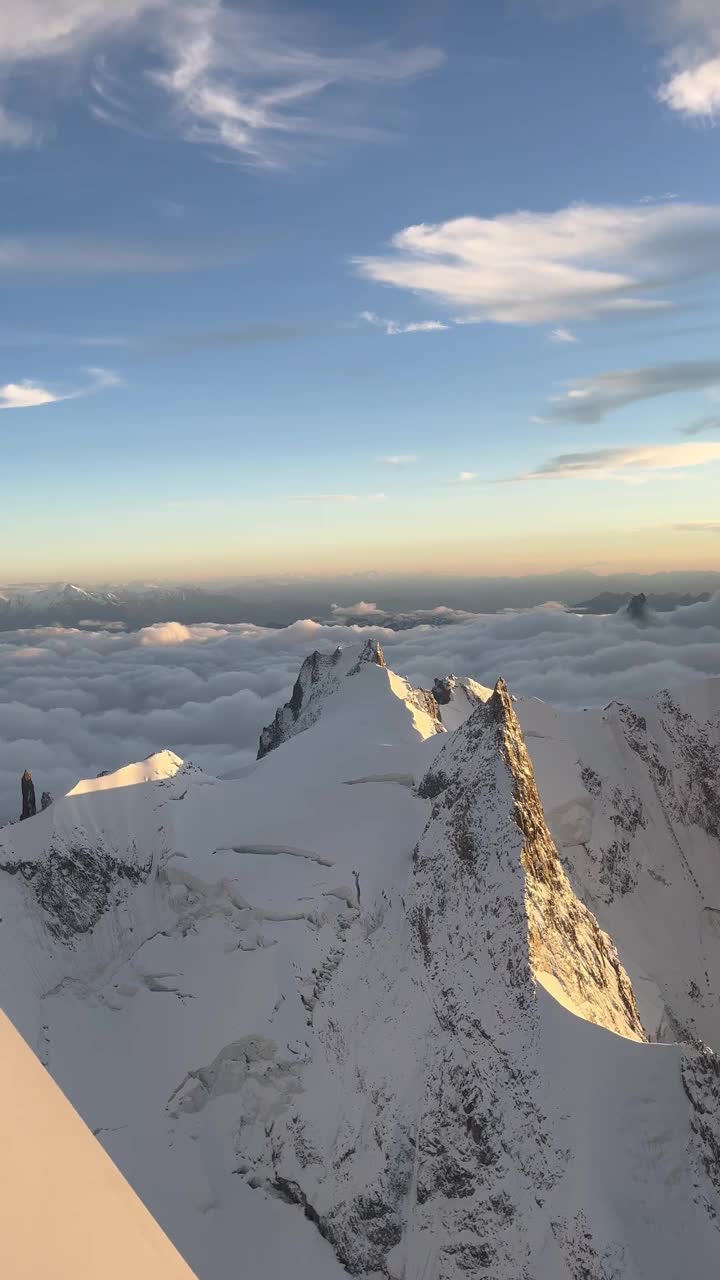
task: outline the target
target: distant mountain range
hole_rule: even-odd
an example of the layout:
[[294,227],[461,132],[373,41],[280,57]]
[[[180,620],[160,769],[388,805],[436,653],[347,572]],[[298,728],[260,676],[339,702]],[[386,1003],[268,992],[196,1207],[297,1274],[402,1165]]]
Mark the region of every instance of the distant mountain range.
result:
[[[188,625],[209,622],[228,624],[245,622],[268,627],[284,627],[301,617],[328,623],[370,625],[400,630],[423,623],[435,626],[451,625],[475,613],[494,613],[504,609],[533,607],[548,601],[564,602],[569,609],[591,613],[614,613],[627,604],[636,592],[645,592],[650,610],[664,611],[702,600],[720,589],[720,574],[690,572],[686,574],[638,575],[636,579],[599,577],[587,573],[520,578],[386,577],[371,574],[328,580],[304,579],[257,579],[197,584],[146,582],[81,585],[65,582],[0,586],[0,631],[46,626],[137,630],[158,622],[175,621]],[[342,599],[355,600],[357,604],[337,604]]]
[[[629,606],[631,601],[638,598],[633,592],[604,592],[572,606],[574,611],[599,615],[617,613],[620,609]],[[661,594],[644,594],[643,603],[650,612],[670,612],[676,609],[707,601],[711,598],[711,592],[703,592],[698,594],[669,592]]]

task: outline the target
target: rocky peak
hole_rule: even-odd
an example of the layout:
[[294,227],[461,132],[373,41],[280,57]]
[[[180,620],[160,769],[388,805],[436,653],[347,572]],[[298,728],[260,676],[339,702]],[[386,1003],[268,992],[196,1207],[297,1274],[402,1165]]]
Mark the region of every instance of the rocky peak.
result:
[[26,769],[23,774],[21,780],[22,806],[21,817],[21,821],[33,816],[36,814],[36,801],[34,785],[30,772]]
[[378,640],[373,637],[367,640],[361,650],[356,663],[348,674],[354,674],[366,663],[374,664],[383,668],[387,666],[382,648]]
[[484,899],[483,915],[492,910],[493,897],[505,926],[493,926],[498,948],[504,956],[510,985],[523,1003],[530,997],[530,974],[577,1014],[630,1038],[645,1039],[630,981],[622,968],[613,943],[574,894],[549,833],[521,729],[506,683],[499,679],[488,702],[478,704],[470,717],[449,739],[419,788],[420,794],[434,801],[431,819],[416,852],[416,865],[425,868],[432,886],[421,931],[429,946],[438,903],[449,896],[439,885],[447,880],[447,869],[438,860],[438,848],[456,858],[462,876],[469,875]]
[[300,730],[310,727],[318,717],[325,697],[334,692],[343,678],[355,675],[367,664],[387,668],[380,642],[371,637],[361,646],[352,646],[345,649],[339,646],[331,653],[315,651],[304,660],[290,698],[276,713],[273,721],[261,731],[257,756],[258,761]]
[[432,690],[432,695],[435,700],[442,725],[449,731],[456,729],[471,715],[476,705],[487,701],[491,695],[491,690],[466,677],[460,677],[453,675],[436,678]]
[[457,684],[457,679],[453,674],[445,677],[436,677],[433,684],[432,693],[439,705],[448,705],[451,701],[453,692]]
[[627,615],[636,623],[643,625],[649,622],[650,618],[650,607],[647,597],[643,591],[633,596],[632,596],[627,605],[626,610]]

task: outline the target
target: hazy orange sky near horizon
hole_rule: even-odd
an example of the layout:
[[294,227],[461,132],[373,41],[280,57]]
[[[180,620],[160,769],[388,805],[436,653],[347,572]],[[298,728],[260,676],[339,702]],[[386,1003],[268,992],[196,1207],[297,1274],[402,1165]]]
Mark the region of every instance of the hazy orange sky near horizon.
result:
[[32,557],[0,558],[0,582],[74,581],[79,582],[127,581],[155,577],[170,581],[205,581],[281,577],[315,579],[369,575],[414,577],[428,572],[440,576],[516,577],[573,572],[650,574],[665,571],[720,571],[720,529],[675,530],[663,526],[599,534],[542,536],[523,533],[478,536],[460,540],[447,535],[432,542],[419,537],[405,542],[397,534],[387,535],[380,525],[362,539],[338,544],[331,539],[293,547],[291,537],[286,545],[270,550],[229,541],[222,548],[193,555],[190,545],[180,556],[174,539],[169,547],[145,547],[134,555],[115,548],[74,554],[72,549],[54,548],[39,561]]

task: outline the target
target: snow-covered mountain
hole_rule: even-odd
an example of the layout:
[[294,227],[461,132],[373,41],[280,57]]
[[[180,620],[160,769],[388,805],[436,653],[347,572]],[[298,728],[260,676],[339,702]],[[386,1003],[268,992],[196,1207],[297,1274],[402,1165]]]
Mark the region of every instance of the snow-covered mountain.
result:
[[387,669],[380,647],[372,643],[307,659],[289,702],[261,735],[258,764],[241,779],[220,782],[168,752],[79,786],[36,817],[0,830],[0,1002],[201,1279],[334,1280],[345,1274],[409,1280],[679,1280],[707,1280],[720,1263],[720,1068],[709,1045],[720,1049],[720,844],[718,786],[720,681],[708,681],[646,705],[572,715],[452,676],[419,691]]

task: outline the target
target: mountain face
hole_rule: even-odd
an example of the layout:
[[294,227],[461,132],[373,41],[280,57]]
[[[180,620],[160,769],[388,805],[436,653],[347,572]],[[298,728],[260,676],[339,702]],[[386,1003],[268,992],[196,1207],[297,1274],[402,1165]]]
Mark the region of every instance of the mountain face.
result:
[[548,820],[571,881],[615,941],[631,975],[645,1025],[655,1039],[702,1040],[720,1053],[720,731],[720,679],[707,679],[679,691],[666,691],[633,706],[613,702],[603,711],[560,713],[533,699],[523,703],[521,714]]
[[388,670],[378,645],[307,658],[289,702],[262,735],[255,770],[236,781],[218,781],[167,752],[79,786],[27,821],[0,830],[0,1002],[201,1280],[246,1276],[335,1280],[344,1275],[432,1280],[707,1280],[720,1261],[720,1069],[711,1047],[720,1048],[719,820],[720,682],[706,681],[648,704],[573,715],[453,676],[417,691]]

